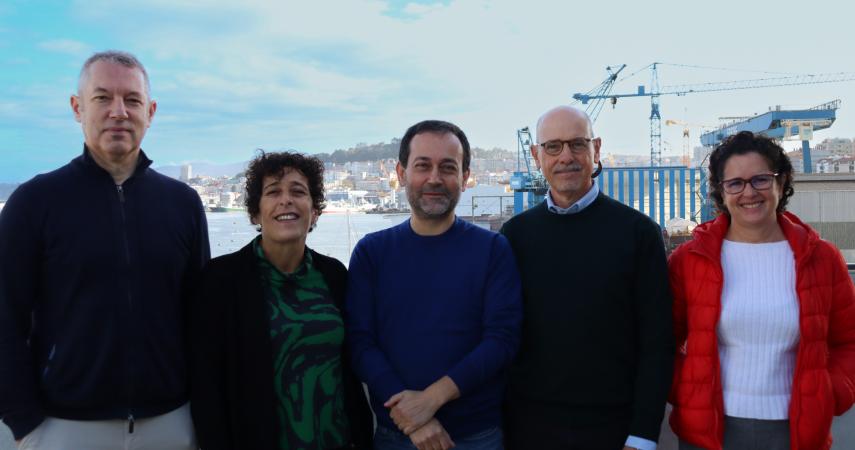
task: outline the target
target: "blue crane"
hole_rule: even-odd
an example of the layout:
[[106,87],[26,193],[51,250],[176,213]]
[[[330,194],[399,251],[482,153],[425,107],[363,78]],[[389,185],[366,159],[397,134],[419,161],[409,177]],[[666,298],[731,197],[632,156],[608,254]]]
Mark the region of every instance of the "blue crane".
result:
[[802,141],[802,149],[803,169],[805,173],[813,172],[809,142],[813,131],[829,128],[836,119],[836,110],[840,107],[841,100],[834,100],[808,109],[792,110],[777,108],[766,113],[725,124],[714,130],[701,135],[701,143],[706,146],[717,146],[727,137],[745,130],[764,135],[774,139],[783,139],[793,136],[799,136]]
[[[575,93],[572,97],[583,104],[590,104],[593,100],[596,104],[608,99],[614,107],[619,98],[642,97],[650,97],[651,104],[650,121],[650,166],[657,166],[661,165],[661,119],[659,111],[659,96],[674,95],[681,96],[692,93],[726,91],[771,87],[831,83],[855,80],[855,73],[844,72],[820,74],[811,74],[732,81],[674,85],[659,89],[657,66],[664,63],[655,62],[640,70],[651,68],[651,87],[649,91],[642,85],[638,85],[636,93],[614,94],[609,91],[604,93]],[[612,77],[612,70],[607,67],[608,72]],[[595,110],[597,116],[600,110]],[[596,116],[591,116],[593,122]]]
[[527,195],[527,204],[530,206],[542,201],[547,189],[547,184],[545,179],[532,160],[530,149],[533,142],[528,126],[517,130],[518,151],[517,170],[513,174],[510,180],[510,185],[514,192],[514,215],[523,211],[524,199]]

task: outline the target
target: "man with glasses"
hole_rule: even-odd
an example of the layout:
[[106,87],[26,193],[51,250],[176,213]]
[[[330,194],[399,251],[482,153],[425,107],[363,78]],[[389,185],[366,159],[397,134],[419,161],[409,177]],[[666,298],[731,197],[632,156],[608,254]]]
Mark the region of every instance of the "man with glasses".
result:
[[523,284],[523,331],[519,355],[511,370],[505,412],[506,442],[510,449],[582,449],[586,450],[655,449],[672,375],[673,347],[671,303],[664,247],[660,228],[645,215],[602,194],[593,179],[601,172],[600,154],[601,139],[594,137],[590,119],[584,112],[563,105],[546,112],[537,123],[537,144],[531,146],[532,155],[550,185],[544,202],[509,220],[502,228],[515,253]]

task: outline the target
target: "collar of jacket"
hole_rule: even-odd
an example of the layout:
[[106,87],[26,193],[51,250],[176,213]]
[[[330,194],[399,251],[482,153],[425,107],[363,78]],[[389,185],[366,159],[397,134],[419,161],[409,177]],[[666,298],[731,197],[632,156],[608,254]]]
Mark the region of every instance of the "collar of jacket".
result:
[[[794,254],[795,260],[799,263],[809,257],[820,238],[817,232],[798,218],[795,214],[786,211],[777,215],[777,221]],[[730,223],[730,216],[722,213],[715,219],[700,225],[694,229],[692,251],[702,255],[716,262],[720,261],[722,244]]]
[[[83,153],[78,157],[73,160],[73,163],[89,174],[96,174],[108,177],[112,180],[112,176],[95,161],[91,154],[91,152],[84,143],[83,149]],[[153,161],[149,159],[142,149],[140,149],[137,164],[133,173],[126,182],[136,177],[142,176],[146,172]]]

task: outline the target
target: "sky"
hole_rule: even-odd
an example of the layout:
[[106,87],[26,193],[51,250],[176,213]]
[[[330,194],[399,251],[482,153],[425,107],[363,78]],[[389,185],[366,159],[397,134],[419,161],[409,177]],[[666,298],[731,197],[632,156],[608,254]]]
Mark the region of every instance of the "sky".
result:
[[[517,150],[516,129],[535,125],[539,114],[556,105],[572,103],[572,93],[589,91],[607,76],[606,67],[628,64],[621,76],[637,74],[617,84],[613,93],[628,93],[650,83],[649,63],[660,61],[659,86],[855,71],[855,9],[849,2],[741,1],[722,0],[714,4],[688,1],[518,1],[498,0],[386,1],[366,0],[332,1],[80,0],[3,0],[0,4],[0,182],[20,182],[64,164],[82,152],[82,133],[69,105],[83,61],[96,50],[119,49],[135,53],[147,68],[158,110],[142,146],[157,166],[199,161],[223,163],[249,160],[255,149],[329,152],[363,143],[390,142],[414,123],[429,118],[453,121],[466,132],[473,146]],[[721,116],[743,116],[763,112],[776,105],[788,108],[811,107],[837,98],[843,101],[833,128],[815,133],[814,143],[828,137],[855,138],[855,82],[660,97],[664,155],[677,155],[682,147],[682,126],[665,126],[665,119],[715,126]],[[595,124],[595,134],[603,138],[603,153],[649,155],[649,98],[629,98],[604,108]],[[690,128],[691,147],[698,145],[699,128]]]

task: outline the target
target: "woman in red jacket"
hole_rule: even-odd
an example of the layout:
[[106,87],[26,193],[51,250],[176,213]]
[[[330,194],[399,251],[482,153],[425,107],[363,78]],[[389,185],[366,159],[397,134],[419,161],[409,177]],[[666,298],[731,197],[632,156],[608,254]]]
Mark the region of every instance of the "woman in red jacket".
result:
[[843,414],[855,401],[855,290],[840,251],[792,214],[784,211],[792,193],[793,168],[782,148],[770,139],[742,131],[724,141],[710,156],[710,195],[720,213],[719,217],[694,229],[694,239],[677,249],[670,257],[669,268],[674,300],[674,328],[678,345],[671,399],[673,410],[669,423],[680,439],[680,450],[702,449],[829,450],[831,443],[830,429],[833,416]]

